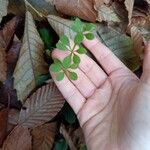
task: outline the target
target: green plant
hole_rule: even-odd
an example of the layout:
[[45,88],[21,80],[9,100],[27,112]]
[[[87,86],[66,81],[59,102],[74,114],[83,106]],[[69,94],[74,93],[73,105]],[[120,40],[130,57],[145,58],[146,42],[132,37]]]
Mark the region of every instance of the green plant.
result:
[[64,51],[68,51],[69,53],[62,61],[58,59],[54,59],[54,63],[50,66],[50,69],[51,71],[56,73],[56,80],[59,81],[63,80],[64,76],[66,75],[71,80],[77,80],[78,76],[76,72],[75,71],[79,66],[81,60],[80,59],[80,55],[82,54],[86,54],[87,51],[86,50],[82,45],[83,40],[85,39],[92,40],[94,39],[94,34],[91,32],[95,29],[95,25],[91,23],[84,23],[78,18],[76,19],[75,19],[74,23],[71,27],[71,28],[76,34],[74,40],[74,42],[70,41],[70,39],[65,35],[61,36],[60,39],[56,45],[57,49]]

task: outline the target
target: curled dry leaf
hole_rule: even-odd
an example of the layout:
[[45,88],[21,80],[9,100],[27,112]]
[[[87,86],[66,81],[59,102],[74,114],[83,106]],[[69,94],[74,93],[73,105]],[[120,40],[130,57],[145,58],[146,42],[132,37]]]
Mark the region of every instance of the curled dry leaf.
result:
[[13,131],[9,134],[5,141],[3,145],[3,148],[1,149],[6,150],[21,150],[19,149],[24,150],[31,150],[31,138],[30,131],[26,128],[21,127],[23,126],[16,126]]
[[0,23],[1,21],[3,17],[3,16],[7,15],[7,12],[8,0],[0,0]]
[[134,4],[134,0],[125,0],[125,5],[128,12],[128,15],[129,23],[131,23],[131,21],[133,10]]
[[8,114],[9,109],[8,108],[4,108],[0,110],[0,148],[2,146],[3,142],[3,141],[5,138],[7,134],[7,128]]
[[7,23],[1,31],[0,29],[0,81],[5,81],[6,79],[7,64],[6,61],[6,50],[9,45],[12,38],[14,34],[14,33],[19,21],[19,18],[17,17],[15,17]]
[[37,90],[30,98],[28,98],[24,105],[23,109],[21,111],[19,119],[19,124],[21,124],[23,126],[30,128],[34,128],[43,124],[46,122],[50,121],[52,118],[56,116],[63,106],[64,102],[65,102],[63,97],[57,88],[54,82],[52,80],[50,83]]
[[50,123],[34,128],[31,133],[33,137],[33,150],[50,150],[52,149],[55,137],[57,128],[57,124],[55,123]]
[[38,84],[38,77],[43,74],[45,74],[48,72],[47,65],[44,60],[43,53],[44,45],[40,37],[35,25],[31,14],[29,13],[31,12],[26,12],[25,30],[24,32],[23,43],[22,48],[21,48],[19,57],[14,73],[14,87],[17,91],[18,99],[22,101],[23,101],[28,97],[30,93]]
[[100,6],[99,6],[97,10],[98,12],[98,16],[97,20],[101,22],[103,21],[110,22],[121,22],[121,21],[119,17],[114,10],[114,8],[112,6],[102,5]]
[[85,20],[89,21],[94,22],[96,21],[96,17],[97,15],[95,9],[94,11],[93,1],[91,0],[60,0],[62,1],[58,0],[55,0],[54,3],[57,10],[63,14],[65,14],[71,16],[76,16]]
[[143,58],[144,48],[144,39],[142,35],[139,31],[137,27],[133,26],[132,26],[130,30],[131,30],[131,37],[133,40],[133,42],[134,50],[139,57]]

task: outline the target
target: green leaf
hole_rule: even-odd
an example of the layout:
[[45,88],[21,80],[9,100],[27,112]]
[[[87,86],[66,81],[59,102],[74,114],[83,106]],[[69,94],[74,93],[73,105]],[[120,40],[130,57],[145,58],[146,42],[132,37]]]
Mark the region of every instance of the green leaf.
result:
[[56,141],[54,146],[54,150],[68,150],[68,145],[66,141],[64,140],[66,139],[61,139],[57,141]]
[[52,35],[51,37],[49,30],[46,28],[41,28],[38,30],[43,41],[45,45],[46,50],[47,49],[50,49],[52,47],[53,37]]
[[43,74],[45,75],[41,75],[37,77],[37,80],[38,86],[42,86],[50,77],[50,75],[48,74]]
[[86,25],[85,23],[84,30],[85,31],[90,31],[96,28],[96,25],[92,23],[87,23]]
[[74,72],[69,72],[69,79],[72,80],[77,80],[78,77],[76,73]]
[[57,63],[55,63],[50,66],[50,71],[55,72],[60,72],[61,70],[61,65]]
[[78,55],[74,55],[73,57],[73,61],[75,64],[79,64],[80,62],[81,61],[79,56]]
[[77,33],[82,31],[83,25],[83,24],[79,18],[77,18],[74,22],[74,23],[71,27],[71,28],[74,32],[78,32]]
[[89,40],[93,40],[95,36],[94,35],[93,33],[89,33],[85,34],[85,37]]
[[61,72],[56,75],[56,80],[59,81],[63,80],[64,78],[64,72]]
[[65,68],[69,68],[71,65],[71,55],[70,55],[66,57],[65,57],[63,61],[63,67]]
[[83,54],[87,53],[87,51],[84,47],[80,47],[77,51],[79,54]]
[[70,67],[70,69],[77,69],[79,66],[79,64],[72,64]]
[[65,103],[64,108],[63,106],[62,113],[63,117],[66,121],[67,122],[70,124],[72,124],[76,122],[77,118],[74,112],[68,103]]
[[79,150],[87,150],[87,149],[86,145],[81,144]]
[[82,33],[78,33],[75,37],[74,41],[76,45],[77,44],[80,44],[84,39],[84,35]]
[[56,45],[57,49],[65,51],[66,49],[67,51],[67,49],[66,45],[65,45],[59,41]]
[[62,65],[62,62],[60,60],[55,58],[54,61],[55,65],[56,64]]
[[65,35],[61,36],[60,39],[61,43],[65,45],[69,45],[69,38]]

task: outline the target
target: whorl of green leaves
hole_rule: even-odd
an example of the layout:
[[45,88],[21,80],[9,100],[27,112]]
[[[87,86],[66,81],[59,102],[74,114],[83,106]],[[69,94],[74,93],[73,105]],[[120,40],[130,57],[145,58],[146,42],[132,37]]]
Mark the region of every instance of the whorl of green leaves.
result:
[[78,17],[74,22],[74,23],[71,27],[71,28],[76,34],[74,39],[74,43],[73,48],[70,44],[70,41],[68,37],[65,35],[61,36],[60,39],[56,45],[57,49],[64,51],[69,50],[70,52],[70,54],[63,59],[65,60],[62,61],[58,59],[54,59],[54,63],[50,66],[50,71],[56,73],[56,80],[59,81],[63,80],[65,75],[71,80],[77,80],[78,76],[75,71],[72,71],[76,69],[77,69],[79,65],[81,60],[80,59],[80,54],[86,54],[87,51],[86,50],[82,45],[82,43],[84,39],[92,40],[94,39],[94,35],[92,32],[94,28],[95,30],[95,25],[91,23],[83,23]]

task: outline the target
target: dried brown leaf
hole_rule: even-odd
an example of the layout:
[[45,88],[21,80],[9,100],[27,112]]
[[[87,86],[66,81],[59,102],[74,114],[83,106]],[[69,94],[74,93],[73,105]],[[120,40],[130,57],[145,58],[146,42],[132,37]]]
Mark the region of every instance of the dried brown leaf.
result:
[[144,39],[142,35],[139,31],[137,27],[133,26],[132,26],[130,30],[131,30],[131,37],[133,41],[134,50],[138,56],[140,56],[142,58],[144,51]]
[[0,48],[0,81],[5,81],[6,79],[7,66],[6,61],[6,54],[5,49]]
[[8,22],[0,32],[0,81],[5,81],[6,79],[7,64],[6,61],[6,50],[9,45],[10,42],[13,36],[18,23],[19,19],[18,17],[14,17],[13,19]]
[[97,20],[101,22],[103,21],[110,22],[121,22],[121,21],[119,17],[114,10],[114,8],[112,6],[102,5],[100,6],[99,6],[97,10],[98,12],[98,16]]
[[11,109],[9,111],[8,118],[7,131],[9,134],[10,130],[11,132],[13,128],[17,125],[19,118],[19,111],[15,109]]
[[44,57],[43,53],[44,49],[44,44],[40,37],[40,36],[37,30],[32,16],[30,12],[26,12],[25,30],[24,32],[23,43],[20,51],[19,58],[17,64],[15,68],[14,75],[14,87],[17,91],[17,95],[19,100],[24,101],[29,95],[38,85],[38,79],[40,75],[48,73],[48,67],[45,61],[44,62]]
[[94,6],[96,9],[100,7],[100,6],[104,4],[108,4],[113,0],[94,0]]
[[150,4],[150,0],[144,0],[149,4]]
[[13,131],[9,134],[5,141],[3,146],[3,150],[31,150],[31,136],[29,130],[26,128],[21,127],[23,126],[18,126],[16,127],[15,127]]
[[93,1],[91,0],[60,0],[62,1],[58,0],[55,0],[54,3],[56,7],[56,8],[60,13],[65,14],[71,16],[76,16],[85,20],[89,21],[94,22],[96,21],[96,17],[97,15],[95,9],[94,11]]
[[8,0],[0,0],[0,23],[1,21],[3,17],[3,16],[7,15],[7,12]]
[[51,150],[53,146],[55,135],[56,135],[57,125],[56,123],[50,123],[34,128],[32,132],[33,140],[33,150]]
[[0,110],[0,148],[2,145],[3,141],[6,136],[7,132],[7,126],[8,114],[8,110],[10,109],[6,108],[2,108],[4,109]]
[[63,97],[57,88],[54,82],[52,80],[50,83],[37,90],[30,98],[28,98],[24,105],[23,109],[21,111],[19,119],[19,124],[21,124],[23,126],[30,128],[34,128],[43,124],[46,122],[50,121],[51,119],[57,115],[57,114],[61,109],[64,103],[64,99]]
[[11,86],[10,80],[8,83],[6,81],[5,85],[1,83],[0,84],[0,103],[4,104],[6,107],[8,105],[8,101],[10,101],[10,107],[15,107],[13,108],[21,109],[21,105],[20,101],[18,101],[17,97],[16,90],[14,90]]
[[125,5],[128,12],[128,15],[129,23],[131,23],[131,21],[133,10],[134,4],[134,0],[125,0]]
[[73,142],[71,137],[69,133],[66,129],[64,125],[61,125],[60,129],[60,133],[63,135],[71,150],[77,150],[77,148]]
[[28,9],[32,14],[34,18],[34,19],[39,20],[43,19],[43,17],[48,15],[49,14],[55,14],[56,16],[57,12],[54,5],[54,0],[15,0],[11,0],[9,1],[8,12],[11,13],[12,13],[16,15],[25,15],[23,14],[27,11],[26,10],[24,3],[26,1],[26,3],[28,7]]

